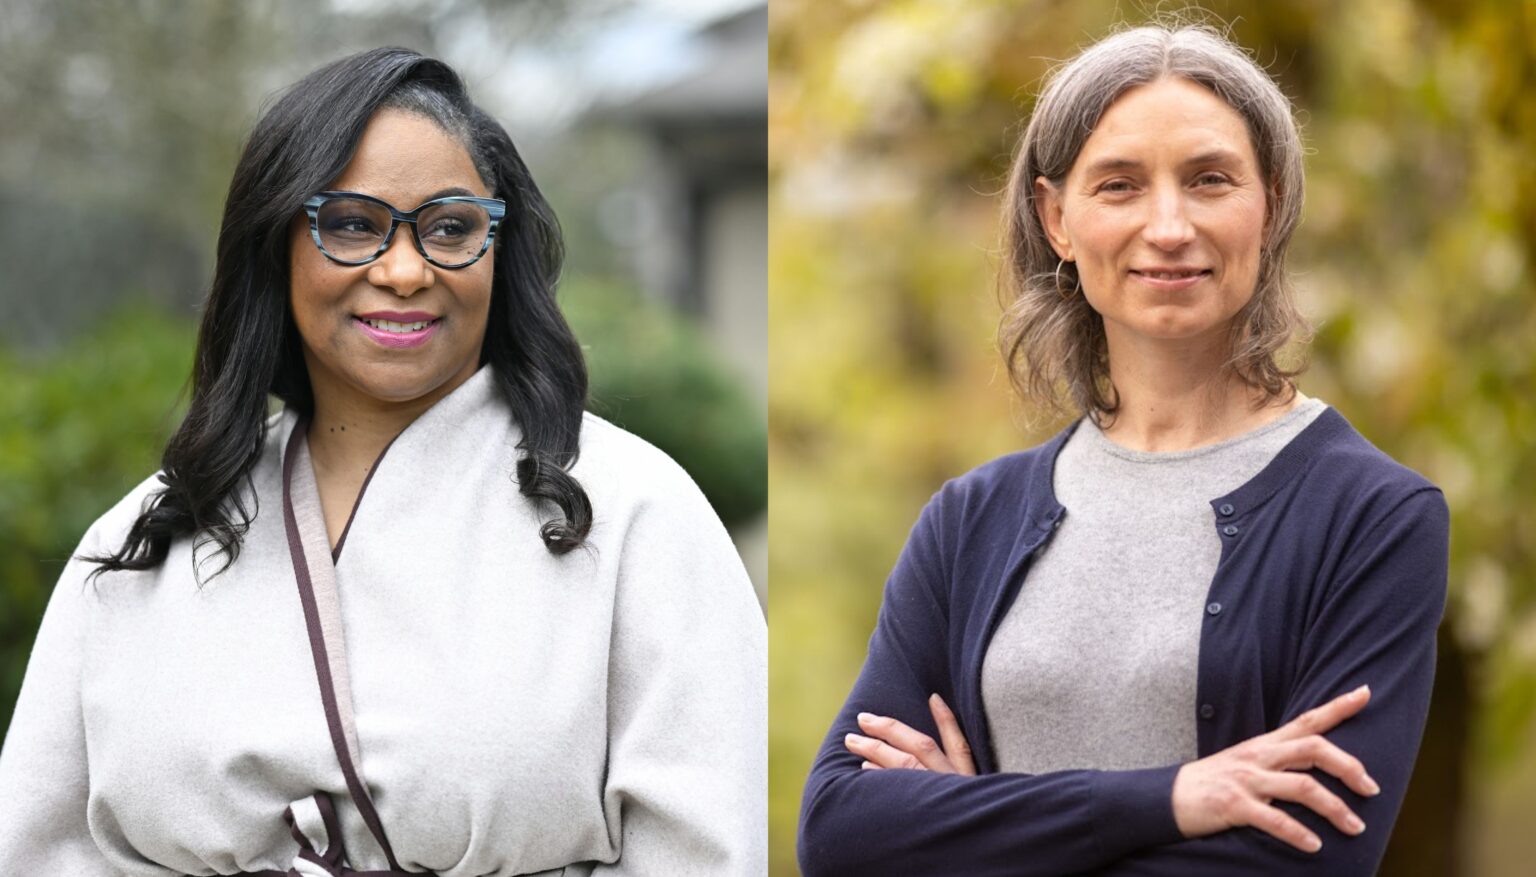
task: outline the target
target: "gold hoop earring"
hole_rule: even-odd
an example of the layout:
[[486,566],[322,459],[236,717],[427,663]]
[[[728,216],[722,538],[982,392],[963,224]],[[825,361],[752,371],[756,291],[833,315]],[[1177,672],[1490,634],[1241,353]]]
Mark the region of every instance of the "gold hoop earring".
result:
[[1065,301],[1072,299],[1080,287],[1076,280],[1074,279],[1073,289],[1062,294],[1062,287],[1060,281],[1060,271],[1066,260],[1059,259],[1056,267],[1053,273],[1055,287],[1061,299]]

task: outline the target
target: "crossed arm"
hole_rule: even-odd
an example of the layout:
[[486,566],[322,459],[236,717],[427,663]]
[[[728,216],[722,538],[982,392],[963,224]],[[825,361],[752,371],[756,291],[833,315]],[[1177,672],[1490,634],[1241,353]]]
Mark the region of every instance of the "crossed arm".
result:
[[[1343,800],[1307,773],[1296,772],[1317,768],[1333,775],[1363,797],[1373,797],[1381,791],[1359,760],[1321,736],[1364,708],[1370,699],[1369,686],[1364,686],[1305,713],[1280,728],[1178,768],[1170,797],[1176,822],[1184,838],[1209,836],[1234,827],[1251,826],[1310,854],[1322,849],[1319,836],[1270,802],[1278,799],[1300,803],[1323,817],[1344,834],[1354,836],[1365,831],[1365,825]],[[973,776],[977,773],[968,743],[953,713],[937,693],[928,702],[940,741],[893,718],[862,712],[858,717],[860,727],[867,735],[847,734],[845,748],[864,759],[861,769],[912,769]]]
[[[1378,867],[1411,774],[1433,684],[1436,630],[1444,608],[1448,517],[1443,498],[1431,487],[1408,496],[1358,540],[1358,547],[1338,569],[1316,623],[1302,634],[1300,661],[1276,727],[1194,763],[1131,771],[1066,770],[1041,774],[962,774],[966,744],[958,726],[943,728],[953,715],[929,701],[932,692],[952,693],[943,657],[951,610],[937,572],[946,566],[926,510],[888,586],[866,664],[811,771],[802,808],[800,862],[807,877],[825,874],[1105,875],[1280,874],[1363,875]],[[946,773],[924,763],[941,755],[956,772]],[[1350,814],[1363,818],[1364,831],[1351,831]],[[1370,694],[1348,696],[1368,682]]]

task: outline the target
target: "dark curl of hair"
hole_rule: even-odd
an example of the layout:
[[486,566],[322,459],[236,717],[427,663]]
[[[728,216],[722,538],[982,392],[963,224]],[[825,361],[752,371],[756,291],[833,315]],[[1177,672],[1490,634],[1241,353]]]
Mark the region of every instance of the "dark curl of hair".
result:
[[397,108],[430,118],[466,147],[487,187],[509,207],[497,236],[489,316],[480,362],[492,366],[497,385],[522,431],[516,473],[522,495],[555,504],[562,515],[541,525],[540,536],[550,553],[563,554],[584,543],[592,522],[591,500],[567,470],[575,463],[587,389],[586,366],[578,344],[554,299],[564,254],[559,225],[504,128],[470,101],[461,78],[446,64],[403,48],[382,48],[353,55],[316,70],[292,86],[255,124],[231,182],[218,241],[215,274],[199,329],[189,410],[162,455],[162,488],[150,496],[122,546],[113,554],[83,559],[100,565],[94,572],[153,569],[165,561],[173,539],[186,533],[215,543],[227,558],[219,573],[235,561],[255,511],[245,509],[240,492],[264,446],[269,393],[304,415],[313,415],[313,398],[297,329],[289,307],[289,228],[307,198],[326,187],[346,168],[372,115],[382,108]]

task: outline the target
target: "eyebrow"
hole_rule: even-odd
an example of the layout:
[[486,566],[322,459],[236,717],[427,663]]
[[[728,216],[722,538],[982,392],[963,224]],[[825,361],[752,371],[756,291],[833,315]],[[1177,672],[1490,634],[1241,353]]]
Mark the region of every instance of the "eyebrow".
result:
[[424,203],[444,197],[459,196],[480,197],[471,191],[461,187],[448,187],[450,188],[441,189],[425,198],[422,203]]
[[[1140,170],[1145,166],[1141,161],[1128,158],[1110,157],[1095,161],[1085,169],[1085,176],[1095,176],[1105,173],[1130,170]],[[1235,163],[1239,161],[1237,154],[1230,150],[1221,148],[1204,151],[1181,162],[1182,167],[1210,164]]]

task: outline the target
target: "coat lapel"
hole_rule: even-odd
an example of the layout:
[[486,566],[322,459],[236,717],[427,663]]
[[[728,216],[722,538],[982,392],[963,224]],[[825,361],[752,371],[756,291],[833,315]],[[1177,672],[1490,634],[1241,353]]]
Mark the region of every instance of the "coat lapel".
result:
[[343,628],[333,558],[306,440],[308,419],[301,416],[290,433],[283,459],[284,518],[287,540],[332,743],[352,800],[393,870],[400,870],[362,775],[360,749],[355,724]]

